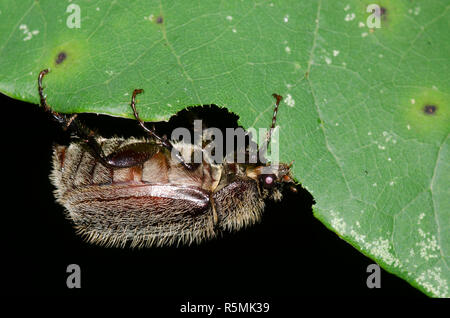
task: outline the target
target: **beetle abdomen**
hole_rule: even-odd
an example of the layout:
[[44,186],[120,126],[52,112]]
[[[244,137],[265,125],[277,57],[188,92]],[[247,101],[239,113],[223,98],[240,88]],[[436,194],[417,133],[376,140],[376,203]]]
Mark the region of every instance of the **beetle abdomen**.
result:
[[[163,153],[157,152],[147,161],[140,165],[127,168],[114,169],[103,165],[81,144],[73,143],[68,147],[56,146],[54,151],[53,170],[51,179],[56,188],[55,193],[58,202],[64,206],[79,233],[86,237],[88,241],[101,245],[114,246],[123,246],[128,243],[132,246],[156,246],[198,242],[215,236],[213,215],[209,199],[210,192],[202,187],[210,178],[204,176],[203,168],[188,173],[181,165],[171,165]],[[122,143],[123,139],[104,139],[102,147],[105,153],[116,150]]]
[[70,192],[64,197],[66,207],[79,232],[84,235],[92,242],[109,245],[125,245],[128,241],[133,246],[169,245],[171,244],[199,242],[214,236],[212,214],[208,195],[203,189],[183,188],[172,185],[147,184],[138,186],[122,185],[109,185],[86,187],[82,189]]

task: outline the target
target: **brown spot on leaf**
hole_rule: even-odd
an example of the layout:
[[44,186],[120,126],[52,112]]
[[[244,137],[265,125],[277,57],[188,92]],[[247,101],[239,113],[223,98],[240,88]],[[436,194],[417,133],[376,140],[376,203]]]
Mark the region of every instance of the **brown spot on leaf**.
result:
[[162,16],[158,16],[156,20],[157,25],[158,24],[162,24],[163,22],[163,17]]
[[64,52],[60,52],[57,57],[55,61],[55,62],[57,65],[62,63],[67,57],[67,54]]
[[435,114],[437,110],[437,106],[435,105],[425,105],[423,109],[424,113],[428,115],[433,115]]
[[371,12],[375,14],[375,16],[378,16],[378,14],[381,19],[382,17],[384,21],[385,20],[387,16],[387,9],[384,7],[380,7],[379,12],[377,12],[379,11],[375,9],[371,10],[373,11]]

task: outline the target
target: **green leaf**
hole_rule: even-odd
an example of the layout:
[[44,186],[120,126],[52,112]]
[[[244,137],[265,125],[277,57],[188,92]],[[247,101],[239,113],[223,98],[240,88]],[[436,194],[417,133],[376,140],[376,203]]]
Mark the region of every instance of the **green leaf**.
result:
[[314,213],[326,226],[389,271],[403,278],[430,296],[449,297],[450,230],[449,173],[450,152],[449,57],[450,6],[447,1],[376,1],[381,7],[380,28],[368,28],[368,22],[374,21],[367,9],[372,0],[324,1],[96,1],[78,0],[81,19],[80,28],[70,28],[75,11],[65,12],[73,2],[57,1],[8,0],[0,2],[0,90],[7,95],[34,103],[38,102],[36,80],[40,70],[50,68],[51,72],[45,79],[45,91],[54,110],[61,112],[92,112],[132,118],[129,105],[131,92],[136,88],[145,88],[145,93],[139,96],[140,115],[147,120],[164,120],[189,105],[216,104],[238,114],[243,127],[267,128],[271,121],[274,92],[285,96],[279,111],[281,161],[294,161],[293,172],[297,180],[312,193],[316,201]]

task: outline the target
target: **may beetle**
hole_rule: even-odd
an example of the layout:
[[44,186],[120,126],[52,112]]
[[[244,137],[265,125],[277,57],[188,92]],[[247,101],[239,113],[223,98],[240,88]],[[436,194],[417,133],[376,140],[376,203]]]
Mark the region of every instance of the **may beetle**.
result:
[[[64,206],[78,233],[84,236],[91,243],[109,246],[162,246],[197,243],[215,237],[222,231],[236,231],[259,221],[265,206],[265,199],[280,200],[283,186],[294,183],[290,175],[290,165],[282,164],[272,166],[267,163],[237,163],[224,161],[220,163],[212,162],[203,148],[191,144],[171,142],[146,126],[140,118],[136,109],[136,95],[143,92],[139,89],[133,91],[131,103],[134,117],[150,137],[146,139],[128,138],[105,138],[98,136],[80,122],[76,115],[59,114],[50,109],[43,92],[42,80],[49,70],[42,70],[38,78],[38,89],[41,106],[66,129],[71,131],[79,138],[68,146],[54,146],[53,167],[50,178],[56,188],[55,195],[57,202]],[[186,160],[196,151],[203,154],[201,162],[193,165]],[[271,130],[275,127],[276,115],[281,96],[274,94],[276,101]]]

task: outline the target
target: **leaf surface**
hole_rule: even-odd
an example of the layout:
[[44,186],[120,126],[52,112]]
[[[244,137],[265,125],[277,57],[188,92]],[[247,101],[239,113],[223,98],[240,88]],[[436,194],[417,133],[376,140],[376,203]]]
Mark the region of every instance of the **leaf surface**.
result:
[[238,114],[243,127],[268,128],[271,121],[274,92],[284,96],[278,115],[281,162],[294,161],[293,172],[296,178],[315,198],[314,214],[331,230],[389,271],[403,278],[430,296],[449,297],[450,227],[450,150],[449,61],[450,7],[447,1],[379,1],[381,28],[368,28],[375,18],[367,7],[372,1],[202,1],[76,1],[80,14],[80,28],[76,27],[74,3],[62,1],[4,0],[0,4],[0,90],[7,95],[38,104],[36,81],[40,70],[50,68],[51,72],[45,79],[45,90],[50,105],[58,112],[92,112],[132,118],[129,103],[132,89],[143,88],[146,92],[137,98],[141,118],[150,121],[164,120],[189,105],[216,104]]

